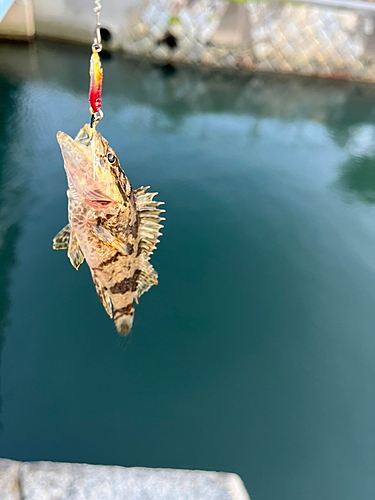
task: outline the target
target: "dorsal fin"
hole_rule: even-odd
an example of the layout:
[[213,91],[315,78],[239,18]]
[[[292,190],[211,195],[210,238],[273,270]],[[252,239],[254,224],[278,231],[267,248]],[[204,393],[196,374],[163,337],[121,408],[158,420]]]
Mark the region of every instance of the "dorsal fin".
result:
[[142,253],[146,258],[147,261],[159,241],[158,238],[162,233],[158,230],[163,227],[159,222],[165,219],[159,216],[161,213],[166,211],[158,208],[158,207],[165,203],[161,202],[153,201],[153,198],[159,193],[145,193],[150,186],[144,187],[143,186],[134,191],[136,199],[137,208],[140,218],[140,226],[139,233],[141,241],[140,242]]
[[147,258],[144,254],[140,254],[140,266],[141,274],[139,275],[135,297],[134,298],[137,304],[140,296],[147,291],[154,285],[158,285],[158,277],[157,273]]

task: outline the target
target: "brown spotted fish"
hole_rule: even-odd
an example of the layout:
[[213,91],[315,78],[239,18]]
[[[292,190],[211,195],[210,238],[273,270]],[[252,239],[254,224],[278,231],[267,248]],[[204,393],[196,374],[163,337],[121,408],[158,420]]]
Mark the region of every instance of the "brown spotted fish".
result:
[[139,297],[152,286],[157,284],[157,274],[149,261],[150,257],[158,242],[161,217],[160,213],[165,211],[158,207],[163,203],[152,200],[157,193],[146,193],[148,187],[141,187],[134,191],[120,165],[116,154],[101,134],[86,124],[81,129],[75,139],[62,132],[58,132],[57,139],[61,149],[68,181],[68,212],[69,224],[62,229],[53,240],[53,249],[67,249],[68,257],[76,270],[85,259],[90,269],[97,293],[107,313],[114,320],[117,331],[124,336],[132,329],[134,314],[134,300],[137,304]]

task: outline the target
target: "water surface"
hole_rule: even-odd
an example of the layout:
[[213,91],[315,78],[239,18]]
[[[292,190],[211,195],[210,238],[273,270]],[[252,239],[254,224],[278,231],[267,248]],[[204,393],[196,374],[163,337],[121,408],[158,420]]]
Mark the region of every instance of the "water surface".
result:
[[150,185],[166,203],[167,215],[163,238],[152,260],[161,282],[143,297],[136,311],[133,333],[126,343],[120,341],[96,294],[86,265],[76,273],[63,252],[51,251],[52,238],[67,222],[66,180],[55,135],[59,129],[74,135],[89,117],[87,98],[89,49],[40,43],[32,46],[0,45],[0,331],[1,351],[0,456],[23,460],[47,460],[233,471],[241,475],[253,500],[373,500],[375,493],[375,113],[374,86],[287,77],[219,73],[188,68],[168,68],[115,55],[104,63],[104,118],[99,130],[109,139],[134,187]]

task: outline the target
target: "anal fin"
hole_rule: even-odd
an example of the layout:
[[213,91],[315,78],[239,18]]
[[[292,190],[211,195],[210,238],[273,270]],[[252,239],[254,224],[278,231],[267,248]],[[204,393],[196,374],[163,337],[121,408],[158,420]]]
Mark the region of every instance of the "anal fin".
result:
[[69,223],[54,237],[53,242],[53,249],[58,250],[62,249],[67,249],[69,244],[70,236],[70,232],[71,232]]
[[101,302],[107,313],[110,317],[111,318],[113,318],[113,307],[111,299],[108,293],[102,285],[101,285],[96,276],[92,275],[96,291]]
[[79,244],[79,242],[77,236],[75,232],[72,232],[70,236],[69,244],[68,249],[68,256],[73,267],[77,270],[84,260],[84,254]]
[[141,255],[140,263],[141,273],[139,277],[136,291],[135,298],[137,304],[140,296],[147,291],[154,285],[158,285],[158,277],[157,273],[151,264],[144,255]]

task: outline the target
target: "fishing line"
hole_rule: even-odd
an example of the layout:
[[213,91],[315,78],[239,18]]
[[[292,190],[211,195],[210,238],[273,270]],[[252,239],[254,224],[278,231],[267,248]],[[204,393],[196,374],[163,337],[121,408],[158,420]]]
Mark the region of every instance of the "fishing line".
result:
[[100,26],[100,15],[101,5],[100,0],[95,0],[94,12],[96,13],[96,25],[94,39],[92,46],[92,54],[90,60],[90,66],[89,71],[90,77],[89,98],[91,118],[90,125],[90,138],[93,157],[93,179],[95,180],[96,169],[100,166],[100,158],[97,158],[94,138],[97,124],[103,119],[103,113],[101,108],[102,102],[101,96],[102,92],[103,71],[99,54],[102,49]]

